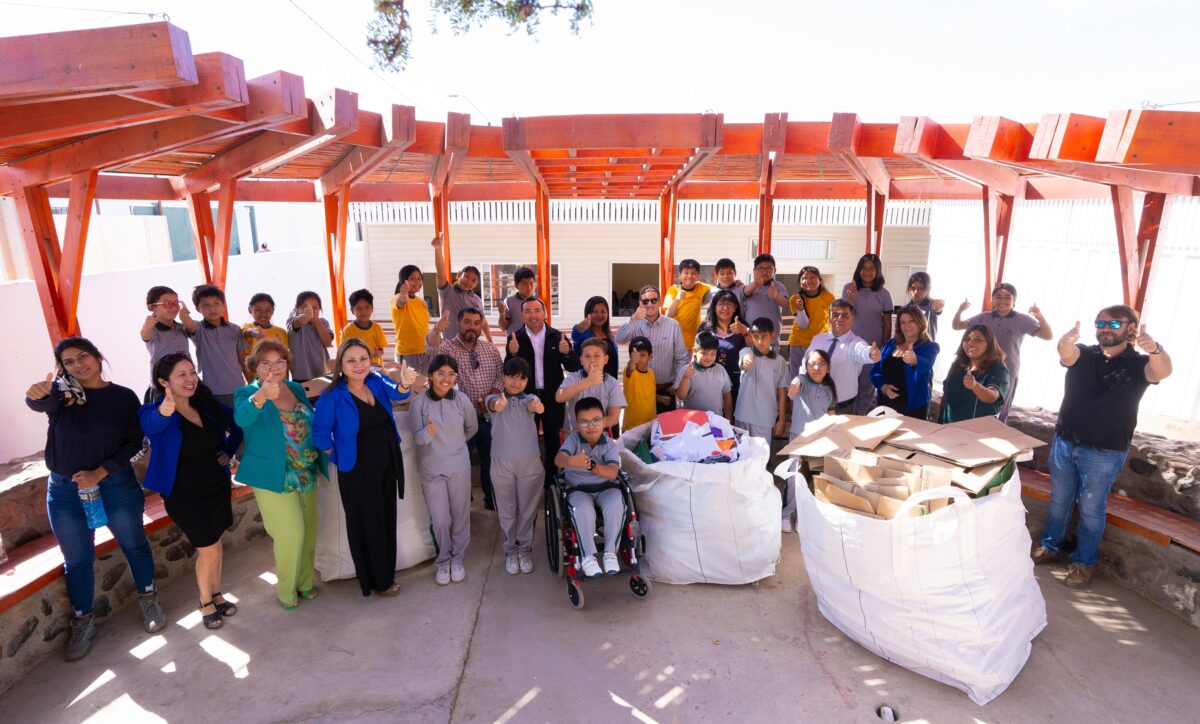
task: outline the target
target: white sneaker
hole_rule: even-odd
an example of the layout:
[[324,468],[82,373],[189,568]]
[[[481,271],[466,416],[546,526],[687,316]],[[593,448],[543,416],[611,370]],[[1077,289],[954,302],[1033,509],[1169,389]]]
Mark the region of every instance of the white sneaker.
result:
[[436,583],[441,586],[448,585],[451,579],[450,564],[442,564],[437,567],[435,579]]
[[606,551],[603,555],[603,564],[605,575],[614,575],[620,573],[620,563],[617,555],[613,552]]
[[783,533],[789,533],[793,532],[793,530],[790,518],[782,518],[781,528]]
[[589,578],[602,575],[602,570],[594,555],[582,558],[580,567],[584,576]]
[[506,572],[511,575],[515,575],[520,572],[518,558],[517,554],[510,554],[506,556],[505,567]]
[[466,574],[463,564],[459,562],[451,562],[450,568],[451,574],[451,580],[455,583],[459,583],[465,580]]
[[519,554],[519,568],[521,573],[526,574],[531,574],[534,570],[534,564],[532,558],[527,554]]

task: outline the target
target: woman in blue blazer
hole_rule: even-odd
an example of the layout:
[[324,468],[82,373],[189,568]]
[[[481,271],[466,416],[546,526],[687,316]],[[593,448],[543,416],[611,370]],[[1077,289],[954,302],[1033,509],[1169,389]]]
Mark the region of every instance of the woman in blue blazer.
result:
[[871,368],[870,378],[878,392],[878,404],[895,410],[905,415],[927,420],[934,363],[940,347],[928,337],[925,316],[919,308],[909,304],[898,312],[895,335],[884,344],[879,361]]
[[221,596],[222,547],[219,538],[233,524],[229,462],[242,441],[242,433],[233,421],[231,410],[216,401],[208,387],[200,381],[193,363],[186,353],[172,353],[161,358],[152,372],[156,400],[142,406],[139,413],[142,429],[150,440],[151,456],[143,485],[162,494],[166,511],[197,551],[196,574],[204,625],[211,629],[221,628],[224,617],[235,615],[237,608]]
[[317,477],[327,475],[326,456],[314,445],[311,432],[313,408],[300,384],[286,380],[291,354],[287,347],[277,340],[266,339],[256,344],[247,360],[248,367],[257,375],[254,382],[238,389],[234,395],[234,420],[245,433],[245,447],[234,479],[253,487],[265,528],[274,541],[278,597],[284,610],[296,609],[299,599],[312,600],[318,596],[313,580],[317,527]]
[[392,402],[409,399],[416,372],[405,365],[401,367],[399,384],[373,371],[370,360],[371,351],[361,339],[349,338],[341,344],[335,357],[332,383],[317,400],[312,432],[315,445],[327,453],[337,469],[339,493],[346,518],[348,544],[363,596],[369,596],[373,591],[385,596],[398,596],[399,587],[395,580],[396,536],[396,499],[403,496],[404,471],[399,438],[391,408]]

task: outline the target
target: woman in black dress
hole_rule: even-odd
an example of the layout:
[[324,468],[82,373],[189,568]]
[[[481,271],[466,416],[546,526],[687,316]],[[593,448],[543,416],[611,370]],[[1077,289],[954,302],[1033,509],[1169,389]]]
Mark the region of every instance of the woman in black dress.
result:
[[338,489],[346,519],[348,544],[363,597],[373,592],[390,597],[399,595],[399,584],[395,582],[397,499],[403,497],[404,471],[399,438],[392,412],[392,402],[408,399],[417,372],[405,364],[401,368],[398,383],[371,370],[369,347],[361,339],[347,338],[336,353],[332,382],[317,401],[312,430],[314,445],[328,453],[338,472]]
[[231,496],[230,460],[242,441],[242,433],[233,420],[231,411],[216,401],[211,392],[198,378],[195,367],[186,354],[176,353],[164,357],[156,364],[153,377],[156,400],[141,407],[140,416],[143,429],[151,442],[151,455],[144,486],[162,494],[167,513],[197,551],[196,574],[204,625],[211,629],[220,628],[223,618],[236,614],[237,606],[224,600],[221,593],[222,549],[219,538],[233,523]]

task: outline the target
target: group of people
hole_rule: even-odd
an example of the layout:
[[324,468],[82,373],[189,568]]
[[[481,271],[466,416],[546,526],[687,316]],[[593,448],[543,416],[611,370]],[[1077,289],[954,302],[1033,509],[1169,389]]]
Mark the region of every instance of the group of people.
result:
[[[864,254],[839,298],[828,290],[816,266],[800,270],[797,294],[787,294],[770,253],[757,256],[749,283],[739,280],[733,260],[719,260],[711,283],[701,281],[698,261],[681,261],[676,285],[641,287],[630,321],[613,331],[605,297],[589,298],[581,321],[564,332],[551,327],[531,269],[515,271],[516,292],[501,303],[495,341],[478,292],[479,270],[468,265],[453,279],[433,239],[441,315],[432,327],[418,266],[403,267],[389,309],[395,325],[394,364],[385,365],[386,336],[374,316],[374,298],[365,288],[349,295],[350,321],[330,362],[334,336],[316,292],[302,291],[282,327],[273,325],[274,299],[260,292],[249,301],[250,323],[229,323],[225,295],[217,286],[199,285],[191,296],[199,322],[171,288],[155,286],[145,298],[149,315],[139,333],[150,355],[151,385],[140,407],[135,392],[103,379],[103,355],[87,338],[71,337],[55,346],[55,371],[27,390],[27,406],[50,417],[46,457],[51,476],[47,499],[51,523],[62,549],[73,612],[67,657],[83,658],[91,646],[94,540],[89,505],[99,502],[131,568],[146,631],[159,631],[165,618],[156,593],[152,555],[141,524],[143,496],[130,464],[148,439],[150,458],[143,485],[162,495],[167,511],[197,551],[196,576],[203,625],[216,629],[238,609],[221,594],[221,535],[232,525],[231,479],[253,487],[265,528],[273,540],[279,604],[286,611],[320,595],[314,583],[318,479],[335,471],[355,575],[363,595],[396,596],[396,504],[407,488],[400,431],[417,445],[421,484],[436,549],[435,583],[463,582],[470,529],[472,451],[478,460],[484,507],[498,513],[508,574],[531,573],[533,534],[545,484],[562,471],[581,533],[584,576],[618,572],[614,517],[623,514],[612,484],[620,471],[614,436],[678,407],[716,412],[759,438],[796,436],[808,423],[828,413],[865,413],[878,403],[910,416],[929,417],[941,300],[930,297],[931,277],[922,271],[908,278],[907,304],[895,307],[877,255]],[[1081,540],[1067,581],[1086,584],[1104,522],[1103,502],[1128,449],[1141,392],[1170,373],[1170,360],[1128,307],[1110,307],[1096,319],[1099,347],[1078,346],[1079,324],[1059,341],[1060,358],[1068,370],[1067,393],[1052,450],[1051,520],[1034,558],[1040,562],[1058,559],[1072,503],[1081,500]],[[951,325],[963,333],[943,388],[940,422],[1007,415],[1017,383],[1021,343],[1027,334],[1050,340],[1052,331],[1035,304],[1028,315],[1015,311],[1016,289],[1003,282],[993,289],[991,310],[964,320],[965,300]],[[611,539],[595,550],[595,505],[599,505]],[[329,374],[331,382],[314,398],[301,384]],[[781,514],[789,531],[796,500],[792,490]],[[784,313],[795,315],[790,334],[781,346]],[[398,425],[393,403],[408,402]],[[628,350],[622,370],[617,344]]]

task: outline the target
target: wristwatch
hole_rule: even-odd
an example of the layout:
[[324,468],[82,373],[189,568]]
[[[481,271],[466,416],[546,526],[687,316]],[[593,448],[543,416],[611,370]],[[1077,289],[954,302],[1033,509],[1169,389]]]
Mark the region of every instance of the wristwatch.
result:
[[589,458],[587,462],[586,469],[589,471],[593,471],[597,465],[593,459]]
[[1157,355],[1161,354],[1164,350],[1163,346],[1159,343],[1156,342],[1156,349],[1149,354],[1153,355]]

